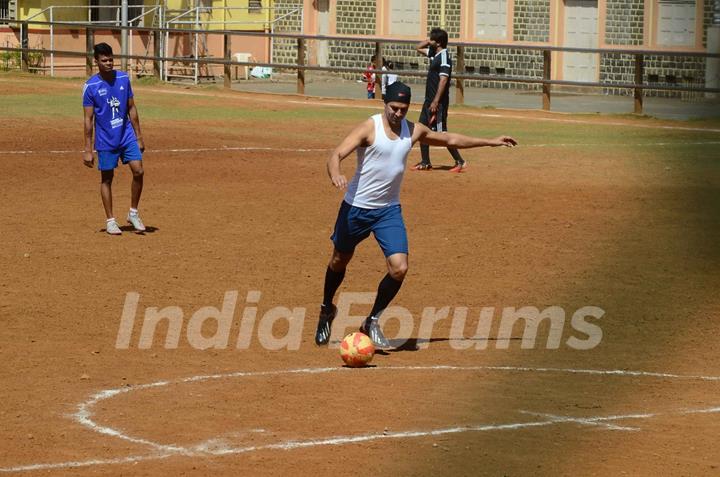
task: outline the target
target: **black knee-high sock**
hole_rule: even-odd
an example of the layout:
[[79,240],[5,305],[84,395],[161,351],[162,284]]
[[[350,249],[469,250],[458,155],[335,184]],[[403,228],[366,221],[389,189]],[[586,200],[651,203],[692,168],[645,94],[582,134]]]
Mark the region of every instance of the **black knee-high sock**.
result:
[[458,150],[453,148],[448,148],[448,150],[455,161],[460,163],[464,162],[464,161]]
[[389,304],[391,300],[395,297],[402,285],[402,281],[395,280],[390,274],[386,274],[379,284],[376,299],[372,310],[370,316],[376,318]]
[[429,145],[422,144],[420,145],[421,155],[421,159],[423,163],[430,163],[430,158],[429,149],[430,149]]
[[326,271],[324,286],[324,292],[323,305],[328,306],[332,304],[333,299],[336,292],[343,280],[345,275],[345,269],[339,272],[333,271],[329,266]]

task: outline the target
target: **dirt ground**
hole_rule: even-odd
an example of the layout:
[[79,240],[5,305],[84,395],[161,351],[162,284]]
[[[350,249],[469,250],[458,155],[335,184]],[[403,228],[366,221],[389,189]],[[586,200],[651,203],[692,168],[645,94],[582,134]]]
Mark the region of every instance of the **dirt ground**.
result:
[[[403,193],[403,211],[410,238],[410,272],[395,302],[413,315],[411,338],[417,338],[424,308],[450,307],[450,317],[436,322],[429,347],[418,349],[412,343],[374,357],[372,369],[342,369],[337,349],[316,348],[313,338],[332,229],[342,195],[328,183],[324,159],[355,121],[330,119],[336,110],[372,108],[372,103],[212,92],[216,101],[257,111],[252,119],[143,118],[143,102],[163,94],[160,87],[135,88],[148,149],[145,156],[146,182],[140,211],[150,232],[111,237],[104,233],[98,174],[81,165],[82,131],[79,104],[76,119],[62,120],[9,114],[0,116],[0,228],[2,235],[0,287],[0,371],[3,387],[0,417],[0,472],[28,475],[278,475],[297,474],[482,475],[720,475],[720,340],[720,266],[720,159],[717,130],[685,131],[672,127],[704,129],[705,124],[464,109],[450,118],[461,129],[528,131],[537,126],[575,135],[575,146],[519,136],[520,148],[466,151],[470,166],[465,174],[406,172]],[[236,349],[248,292],[258,290],[257,323],[275,306],[303,309],[300,349],[265,349],[256,325],[249,336],[249,349]],[[186,339],[190,316],[204,306],[220,307],[227,291],[239,292],[227,348],[198,350]],[[497,339],[504,307],[562,307],[566,317],[558,349],[547,349],[548,319],[540,326],[534,346],[517,323],[509,341]],[[385,272],[382,255],[372,237],[359,247],[340,292],[373,292]],[[179,306],[184,318],[177,349],[166,349],[167,321],[160,324],[148,350],[137,345],[146,309]],[[587,305],[602,308],[603,317],[586,321],[602,329],[602,340],[590,350],[572,349],[567,339],[587,337],[570,323],[573,312]],[[115,348],[127,292],[139,293],[136,320],[128,349]],[[123,219],[129,200],[130,170],[119,168],[114,187],[116,216]],[[643,141],[621,136],[616,143],[596,145],[596,135],[613,129],[643,131]],[[463,340],[454,339],[451,316],[458,307],[468,307]],[[13,79],[0,82],[4,95],[31,93],[34,87]],[[482,307],[495,307],[490,330],[475,336]],[[43,82],[47,94],[80,87],[70,82]],[[282,108],[292,108],[296,123],[275,120]],[[432,151],[438,165],[451,163],[446,151]],[[280,319],[272,334],[281,338],[289,325]],[[388,320],[387,334],[395,338],[399,320]],[[353,305],[357,323],[370,305]],[[647,139],[672,145],[637,147]],[[354,166],[352,157],[343,164],[349,177]],[[304,110],[316,111],[312,119],[302,120]],[[204,337],[217,331],[207,322]],[[407,163],[420,159],[416,147]]]

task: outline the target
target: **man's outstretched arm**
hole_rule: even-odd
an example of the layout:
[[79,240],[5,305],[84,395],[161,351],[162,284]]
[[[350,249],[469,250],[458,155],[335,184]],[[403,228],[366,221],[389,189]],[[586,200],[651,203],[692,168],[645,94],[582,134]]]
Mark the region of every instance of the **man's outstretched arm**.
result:
[[500,136],[490,139],[471,137],[456,133],[438,132],[432,131],[424,125],[419,123],[414,123],[413,142],[419,142],[426,145],[447,147],[457,149],[464,149],[480,147],[496,147],[500,146],[511,147],[517,145],[517,141],[513,138],[509,136]]

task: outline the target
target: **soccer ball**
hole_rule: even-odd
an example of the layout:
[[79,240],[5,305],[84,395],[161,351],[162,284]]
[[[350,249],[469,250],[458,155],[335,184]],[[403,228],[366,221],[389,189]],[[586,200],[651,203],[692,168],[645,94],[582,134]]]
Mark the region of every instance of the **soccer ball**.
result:
[[340,355],[345,364],[350,367],[364,367],[372,360],[375,350],[373,343],[368,336],[360,332],[355,332],[348,335],[342,340],[340,348]]

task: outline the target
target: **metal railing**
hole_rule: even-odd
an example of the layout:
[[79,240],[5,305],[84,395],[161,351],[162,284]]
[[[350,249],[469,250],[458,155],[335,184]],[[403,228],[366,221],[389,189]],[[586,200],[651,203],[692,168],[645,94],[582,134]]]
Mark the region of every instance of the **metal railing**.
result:
[[[460,71],[464,66],[464,49],[468,47],[485,48],[501,48],[542,52],[543,63],[542,78],[524,78],[510,76],[462,73],[453,75],[456,82],[456,102],[464,103],[464,80],[473,80],[537,84],[542,85],[543,109],[549,110],[551,105],[551,87],[555,85],[626,89],[634,91],[635,113],[641,113],[643,106],[643,91],[648,90],[659,90],[702,93],[720,93],[720,88],[676,85],[644,84],[644,57],[650,55],[686,57],[720,58],[720,53],[707,53],[695,51],[670,51],[635,48],[576,48],[514,44],[470,43],[463,42],[454,44],[457,48],[457,64]],[[133,29],[139,32],[148,32],[157,39],[160,35],[196,33],[223,35],[224,39],[223,58],[173,57],[166,55],[114,55],[130,59],[140,59],[155,62],[154,74],[160,78],[160,65],[164,62],[175,61],[209,65],[224,65],[224,86],[231,87],[231,66],[261,66],[284,70],[295,70],[297,74],[297,94],[305,94],[305,71],[325,71],[339,73],[365,73],[366,68],[315,66],[306,64],[305,57],[307,41],[343,41],[375,44],[376,58],[382,58],[382,46],[389,43],[415,45],[416,41],[368,37],[309,35],[265,32],[241,32],[233,30],[191,30],[176,28],[132,27],[115,26],[116,30]],[[634,55],[634,82],[622,83],[583,82],[551,79],[551,52],[567,52]],[[230,57],[230,47],[233,36],[242,36],[295,39],[297,43],[297,63],[253,62],[233,61]],[[27,38],[23,38],[23,48],[0,47],[0,50],[22,51],[23,67],[27,69],[27,55],[31,52],[37,52],[82,57],[86,57],[86,68],[88,75],[92,74],[92,53],[91,48],[84,52],[37,49],[27,48]],[[427,73],[415,70],[393,70],[398,75],[423,77]],[[92,44],[91,38],[96,25],[85,23],[87,46]],[[55,22],[54,26],[71,26],[77,29],[78,23]],[[378,63],[372,72],[378,75],[385,74]],[[27,23],[48,25],[50,22],[25,22],[27,31]]]
[[[155,6],[146,10],[147,7],[143,5],[141,14],[128,20],[128,24],[132,25],[135,21],[139,23],[142,19],[143,25],[148,15],[152,15],[153,19],[157,18],[160,26],[164,25],[165,8],[162,6]],[[133,35],[134,29],[128,29],[128,53],[133,56]],[[163,36],[161,35],[157,38],[161,45],[158,45],[159,50],[163,51],[162,41],[163,43]],[[140,66],[145,73],[145,61],[142,62]],[[145,53],[147,56],[150,51],[146,49]],[[155,25],[151,25],[152,28]],[[149,42],[148,47],[149,49]]]
[[[30,16],[21,24],[21,38],[23,34],[23,29],[26,24],[37,23],[32,21],[35,18],[44,15],[48,18],[50,42],[50,66],[51,76],[54,76],[55,68],[55,57],[54,53],[55,37],[55,28],[56,22],[54,21],[58,14],[56,12],[64,10],[85,10],[87,13],[87,19],[83,21],[64,20],[62,23],[77,25],[97,24],[121,26],[121,7],[104,5],[103,6],[83,5],[73,6],[69,5],[67,6],[49,6]],[[115,10],[115,18],[114,22],[108,22],[108,20],[93,20],[93,12],[99,12],[105,10]],[[129,30],[130,36],[133,30]]]
[[[150,15],[158,19],[156,26],[153,21],[150,27],[169,28],[176,26],[189,25],[198,32],[193,34],[193,58],[200,58],[199,35],[203,33],[203,26],[216,25],[253,26],[262,25],[265,31],[273,33],[276,24],[290,15],[299,14],[301,29],[303,20],[303,8],[281,5],[271,8],[259,7],[195,7],[181,12],[167,20],[167,7],[160,5],[152,6],[144,5],[131,6],[135,10],[141,10],[140,14],[128,20],[128,25],[146,26],[144,20]],[[68,5],[56,6],[52,5],[42,9],[20,23],[21,37],[23,36],[22,30],[26,24],[43,23],[33,20],[41,16],[48,18],[50,47],[49,52],[49,67],[51,76],[55,76],[55,26],[68,24],[79,25],[98,25],[122,27],[121,5],[105,5],[101,6],[85,5]],[[226,19],[214,21],[203,18],[208,15],[212,16],[215,11],[222,11],[224,17],[228,12],[231,17],[233,12],[246,12],[251,16],[261,16],[263,20],[240,20]],[[86,20],[67,20],[55,21],[64,11],[76,11],[83,10],[87,12]],[[169,32],[159,38],[160,50],[168,57]],[[193,76],[172,75],[176,77],[192,79],[196,85],[199,77],[199,63],[193,63]],[[128,28],[128,54],[133,56],[133,33],[137,28]],[[102,11],[110,11],[112,19],[93,19],[93,14]],[[168,77],[168,62],[161,62],[161,80]],[[41,67],[31,67],[31,69],[38,69]]]
[[[165,34],[164,49],[165,56],[169,56],[168,48],[170,44],[169,37],[171,29],[189,26],[193,30],[192,37],[193,58],[199,58],[207,53],[204,50],[207,42],[201,42],[201,36],[217,30],[208,30],[206,26],[215,25],[223,25],[224,29],[229,25],[239,26],[243,25],[252,26],[262,26],[265,33],[275,33],[275,26],[281,21],[293,15],[300,15],[300,32],[303,28],[304,16],[302,6],[293,8],[284,6],[268,8],[264,7],[202,7],[198,6],[187,10],[167,19],[163,26],[170,30]],[[193,62],[193,75],[169,74],[169,63],[164,61],[164,79],[170,77],[192,79],[194,84],[198,84],[201,63]],[[232,17],[233,12],[244,12],[249,16],[258,16],[262,18],[258,20],[235,20],[226,18],[228,14]],[[215,12],[222,12],[223,20],[210,20]],[[272,42],[270,42],[269,55],[272,60]]]

